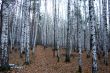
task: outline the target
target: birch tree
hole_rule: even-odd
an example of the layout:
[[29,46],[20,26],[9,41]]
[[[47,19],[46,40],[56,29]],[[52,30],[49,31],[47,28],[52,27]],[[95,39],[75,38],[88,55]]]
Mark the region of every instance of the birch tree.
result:
[[47,34],[48,36],[47,31],[47,25],[48,27],[47,22],[47,0],[45,0],[45,14],[44,27],[44,31],[45,29],[44,34],[45,32],[44,37],[45,35],[44,39],[45,37],[44,48],[46,48],[47,44]]
[[57,20],[56,15],[56,0],[53,0],[53,12],[54,10],[53,15],[53,20],[54,24],[53,22],[54,26],[54,47],[53,52],[53,56],[55,56],[56,44],[56,25],[57,23],[56,18]]
[[2,54],[1,65],[3,67],[8,67],[9,65],[9,55],[8,50],[9,52],[8,43],[8,20],[9,22],[8,18],[9,12],[8,11],[10,3],[10,0],[2,0],[1,11],[2,9],[2,22],[1,20],[2,28],[1,41]]
[[81,27],[82,22],[81,17],[79,6],[80,6],[79,1],[77,1],[77,23],[78,29],[77,27],[78,32],[77,30],[78,36],[78,45],[79,57],[79,72],[82,73],[82,47],[81,43],[82,39],[81,40],[82,34],[81,30],[82,32],[82,25]]
[[70,0],[68,0],[68,12],[67,17],[68,17],[67,30],[67,37],[66,50],[66,55],[65,62],[70,62]]
[[[15,39],[16,39],[17,16],[16,15],[17,15],[17,5],[16,4],[17,4],[17,1],[15,2],[15,4],[10,4],[12,6],[10,7],[10,16],[9,17],[11,16],[12,17],[12,20],[9,20],[10,23],[10,28],[11,29],[9,33],[10,34],[10,40],[11,40],[11,52],[12,52],[12,48],[14,48],[16,44],[15,44]],[[10,19],[10,18],[9,19]]]
[[93,0],[89,0],[89,15],[90,19],[89,23],[91,27],[91,31],[92,39],[92,73],[97,73],[97,68],[98,70],[97,65],[97,54],[96,41],[96,32],[95,34],[96,30],[96,26],[95,28],[96,25],[95,20],[95,16],[94,5],[94,1]]
[[34,25],[35,27],[33,32],[35,33],[34,36],[33,40],[34,38],[33,49],[33,54],[35,51],[36,40],[37,42],[36,38],[37,40],[36,36],[37,37],[38,26],[40,22],[39,23],[40,10],[40,0],[35,0],[35,2],[34,0],[35,4],[34,8],[35,6],[34,17]]
[[[108,0],[108,6],[109,18],[109,37],[110,35],[110,0]],[[110,49],[108,50],[109,52],[110,50]],[[110,38],[109,41],[110,43]]]
[[22,45],[23,47],[21,49],[23,48],[25,51],[25,60],[28,65],[30,62],[29,55],[30,41],[30,31],[29,27],[30,29],[29,19],[30,21],[29,17],[30,15],[29,14],[30,0],[23,0],[23,12],[22,10],[23,14],[22,17],[23,15],[22,19],[23,17],[22,21],[23,20],[22,26],[23,24],[22,31],[22,37],[23,35],[22,39],[24,43]]
[[106,15],[107,11],[106,13],[107,9],[107,0],[102,0],[103,2],[102,1],[103,9],[103,27],[104,25],[103,30],[103,32],[104,36],[103,34],[104,40],[104,46],[103,44],[104,54],[105,54],[104,56],[105,60],[104,58],[104,62],[107,66],[108,63],[107,58],[108,60],[108,55],[107,42],[107,16],[106,18],[107,14]]

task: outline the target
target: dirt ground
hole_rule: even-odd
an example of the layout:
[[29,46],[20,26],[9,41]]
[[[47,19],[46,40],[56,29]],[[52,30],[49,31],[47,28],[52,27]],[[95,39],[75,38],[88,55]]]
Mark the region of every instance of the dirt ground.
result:
[[[10,55],[10,64],[19,64],[23,65],[23,68],[19,69],[14,69],[8,72],[9,73],[78,73],[78,53],[72,52],[71,61],[70,63],[65,63],[65,58],[64,53],[65,53],[64,49],[61,49],[60,52],[60,62],[57,62],[57,58],[55,57],[53,57],[52,49],[49,47],[44,50],[43,47],[44,46],[39,46],[41,45],[37,46],[35,55],[33,56],[31,51],[30,53],[31,64],[30,65],[26,65],[24,64],[25,60],[24,56],[25,58],[24,54],[22,59],[19,59],[18,53],[17,51],[13,51]],[[92,63],[92,59],[90,58],[86,58],[86,54],[87,53],[83,52],[82,57],[82,69],[83,73],[92,73],[91,68]],[[103,64],[103,59],[102,57],[99,61],[98,59],[98,73],[110,73],[110,58],[109,61],[109,65],[107,66]],[[110,54],[109,55],[110,57]]]

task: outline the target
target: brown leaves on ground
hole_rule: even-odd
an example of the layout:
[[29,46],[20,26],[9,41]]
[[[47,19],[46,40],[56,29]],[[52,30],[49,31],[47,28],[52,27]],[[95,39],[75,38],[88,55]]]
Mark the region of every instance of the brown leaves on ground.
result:
[[[42,49],[45,47],[39,45],[36,49],[36,52],[34,56],[33,56],[31,51],[30,53],[30,57],[31,61],[30,65],[24,65],[22,64],[24,64],[25,60],[25,56],[24,54],[20,62],[19,58],[20,59],[18,55],[18,52],[16,51],[11,53],[10,56],[10,63],[19,64],[20,64],[24,66],[23,67],[23,69],[15,69],[9,72],[10,73],[78,73],[78,53],[74,52],[72,52],[71,61],[70,63],[66,63],[64,62],[65,60],[65,55],[64,57],[65,52],[64,49],[61,49],[60,52],[60,62],[57,62],[57,58],[55,57],[53,57],[52,48],[49,48],[51,47],[44,49],[46,50]],[[92,65],[92,59],[90,58],[86,58],[86,52],[83,52],[82,57],[83,66],[82,66],[83,68],[82,69],[83,73],[92,73],[91,67]],[[110,58],[109,61],[109,65],[107,66],[103,64],[103,58],[99,61],[98,62],[98,72],[101,73],[110,73]],[[109,55],[110,57],[110,54]]]

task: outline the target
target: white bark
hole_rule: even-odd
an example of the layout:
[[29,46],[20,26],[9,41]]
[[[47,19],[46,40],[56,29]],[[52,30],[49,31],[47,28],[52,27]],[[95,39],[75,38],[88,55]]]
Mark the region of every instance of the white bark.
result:
[[40,0],[35,0],[35,11],[34,20],[34,24],[35,28],[33,32],[35,33],[34,36],[33,40],[34,38],[33,48],[33,54],[35,51],[35,47],[36,43],[37,39],[36,41],[37,37],[37,33],[39,22],[40,8],[39,10],[40,6]]
[[97,73],[97,54],[96,41],[96,32],[95,34],[96,30],[95,15],[94,6],[94,1],[93,0],[89,0],[89,11],[90,15],[89,13],[90,21],[89,20],[90,23],[89,24],[91,25],[91,29],[92,41],[92,59],[93,63],[92,68],[92,73]]
[[8,13],[9,8],[10,7],[6,5],[10,3],[8,0],[5,1],[5,0],[2,2],[2,28],[1,41],[2,54],[1,65],[3,67],[7,67],[8,66],[9,58],[8,49],[9,51],[8,46],[8,22],[9,22],[8,18],[9,12]]
[[66,48],[66,56],[65,60],[66,62],[70,62],[70,0],[68,0],[68,12],[67,17],[68,17],[67,30],[67,35]]
[[108,63],[107,58],[108,60],[108,55],[107,42],[108,38],[107,40],[107,16],[106,18],[107,14],[106,15],[107,11],[106,13],[107,9],[107,0],[103,0],[103,4],[102,2],[103,8],[103,31],[104,43],[103,47],[105,55],[104,58],[105,56],[105,61],[104,59],[106,66]]

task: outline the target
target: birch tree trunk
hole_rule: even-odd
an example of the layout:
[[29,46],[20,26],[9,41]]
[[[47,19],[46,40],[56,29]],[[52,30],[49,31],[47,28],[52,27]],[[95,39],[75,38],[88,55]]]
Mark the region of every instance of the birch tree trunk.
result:
[[[12,22],[11,24],[10,22],[10,24],[12,28],[10,29],[12,29],[11,36],[10,41],[11,39],[11,52],[13,47],[14,48],[16,44],[15,45],[15,40],[17,35],[16,34],[17,21],[17,15],[16,17],[17,13],[17,8],[16,4],[18,3],[16,1],[15,4],[16,2],[15,6],[14,4],[10,4],[12,5],[10,9],[10,12],[12,10],[13,17]],[[12,15],[11,14],[11,16],[12,16]]]
[[[99,38],[99,42],[100,52],[97,52],[100,54],[103,50],[104,41],[103,43],[104,40],[103,35],[103,21],[102,8],[102,0],[99,0],[99,3],[100,7],[99,5],[100,15],[100,22],[99,35],[100,35]],[[100,55],[97,56],[100,58]]]
[[22,30],[23,34],[23,38],[22,38],[24,43],[23,47],[25,51],[25,58],[26,64],[29,64],[30,63],[29,56],[30,40],[30,26],[29,21],[30,23],[29,15],[30,17],[29,13],[30,1],[31,0],[23,0],[23,25],[24,25]]
[[25,19],[26,19],[25,25],[26,23],[26,50],[25,48],[26,54],[26,63],[29,64],[30,62],[30,58],[29,54],[30,50],[29,52],[30,48],[30,16],[29,18],[30,14],[30,0],[25,1],[27,2],[26,17]]
[[89,15],[90,19],[89,24],[91,25],[91,29],[92,41],[92,63],[93,61],[92,66],[92,73],[97,73],[97,54],[96,41],[96,32],[95,34],[96,30],[96,26],[95,28],[96,24],[95,21],[95,17],[94,4],[94,0],[89,0]]
[[56,29],[57,33],[56,31],[57,36],[56,34],[57,38],[57,62],[61,61],[60,60],[60,40],[61,40],[60,36],[61,32],[60,34],[60,28],[57,26],[60,25],[59,10],[59,7],[60,1],[57,0],[57,25]]
[[24,50],[24,40],[25,36],[24,35],[25,31],[24,26],[25,25],[23,21],[24,21],[24,11],[23,13],[24,8],[23,4],[23,0],[21,0],[21,16],[22,14],[21,19],[22,17],[21,24],[21,37],[20,42],[21,40],[20,44],[21,42],[20,46],[21,44],[20,53],[20,57],[21,55]]
[[[108,0],[108,5],[109,17],[109,37],[110,35],[110,0]],[[108,48],[109,50],[107,51],[110,51],[110,48]],[[110,38],[109,41],[110,43]],[[110,46],[109,45],[109,47],[110,47]]]
[[107,16],[106,18],[107,14],[107,0],[102,0],[103,2],[102,1],[103,9],[103,24],[104,28],[103,26],[103,31],[104,37],[103,35],[104,39],[104,46],[103,44],[104,54],[105,54],[104,57],[105,58],[104,61],[105,64],[108,65],[108,60],[107,62],[108,57],[108,53],[107,44],[107,39],[108,41],[107,36]]
[[54,9],[53,13],[54,17],[53,16],[54,26],[54,43],[53,56],[55,57],[56,43],[56,23],[57,25],[56,16],[56,0],[53,0],[53,11]]
[[68,20],[67,27],[67,37],[66,50],[66,55],[65,62],[70,62],[70,0],[68,0],[68,14],[67,15],[68,19],[66,20]]
[[35,33],[34,36],[33,51],[34,54],[35,50],[35,47],[37,39],[37,34],[39,22],[40,10],[40,0],[35,0],[34,3],[35,1],[35,6],[34,19],[34,24],[35,28],[33,32]]
[[9,22],[8,18],[9,12],[8,12],[10,1],[11,0],[2,0],[2,8],[1,6],[2,14],[2,19],[1,24],[2,22],[2,28],[1,41],[2,54],[1,65],[3,68],[6,67],[10,66],[9,65],[9,58],[8,49],[9,51],[8,44],[8,22]]
[[81,27],[82,23],[81,16],[80,10],[81,11],[79,7],[80,7],[80,3],[79,2],[81,1],[77,0],[77,12],[76,10],[77,14],[77,24],[78,28],[77,26],[78,39],[78,45],[79,57],[79,61],[78,59],[79,63],[79,72],[82,73],[82,44],[81,46],[82,38],[82,31],[81,33],[82,29],[82,25]]
[[85,16],[84,25],[85,26],[84,35],[85,47],[87,55],[87,58],[91,57],[90,56],[90,25],[88,24],[87,15],[86,16],[87,12],[87,8],[86,3],[89,1],[85,0],[84,1],[84,12]]
[[44,29],[45,31],[44,30],[45,34],[45,39],[44,48],[46,48],[47,44],[47,0],[45,0],[45,15],[44,19],[45,17],[44,24]]

